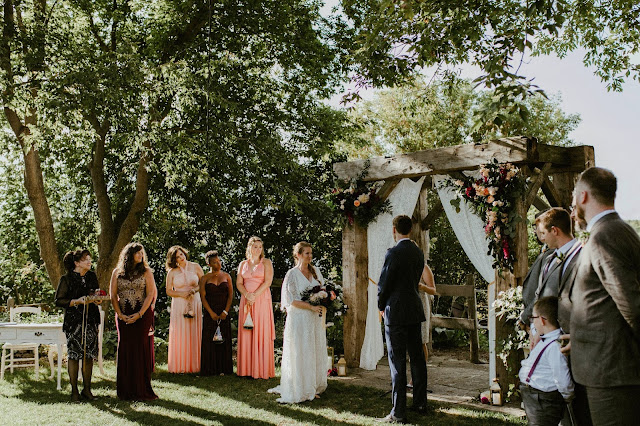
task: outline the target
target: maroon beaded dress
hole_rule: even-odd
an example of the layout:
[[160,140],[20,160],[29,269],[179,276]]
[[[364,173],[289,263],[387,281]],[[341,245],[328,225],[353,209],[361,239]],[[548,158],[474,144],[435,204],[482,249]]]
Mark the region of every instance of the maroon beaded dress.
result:
[[[153,325],[153,314],[152,309],[147,309],[142,318],[131,324],[127,324],[118,318],[117,322],[118,338],[117,363],[117,395],[120,400],[153,400],[158,398],[151,386],[151,375],[153,368],[153,337],[148,334]],[[146,280],[144,274],[130,280],[124,277],[117,277],[117,288],[120,310],[125,315],[131,315],[140,311],[146,296]]]

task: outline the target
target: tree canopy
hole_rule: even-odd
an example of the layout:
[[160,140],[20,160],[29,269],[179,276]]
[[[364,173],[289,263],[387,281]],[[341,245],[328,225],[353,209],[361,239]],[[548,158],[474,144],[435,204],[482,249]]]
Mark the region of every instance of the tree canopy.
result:
[[[62,273],[61,253],[82,245],[97,250],[99,279],[104,289],[121,248],[133,238],[144,238],[158,258],[175,242],[192,247],[236,247],[245,243],[250,233],[262,233],[275,225],[298,239],[316,231],[306,227],[326,209],[318,192],[325,178],[332,140],[342,132],[345,115],[324,105],[322,100],[332,94],[344,75],[342,39],[346,30],[340,19],[320,17],[318,2],[306,0],[229,2],[172,1],[7,0],[1,13],[0,88],[5,109],[0,121],[3,128],[2,150],[8,155],[4,190],[11,192],[17,175],[10,167],[21,169],[25,191],[14,192],[28,197],[38,239],[37,251],[28,251],[35,263],[41,257],[54,287]],[[3,216],[2,227],[11,230],[12,218],[20,215],[21,203],[5,203],[13,213]]]
[[444,2],[429,0],[342,0],[344,12],[352,21],[356,34],[352,60],[358,76],[357,81],[361,87],[379,87],[405,81],[421,69],[430,66],[453,67],[466,63],[478,66],[483,74],[477,79],[488,87],[496,89],[496,107],[503,108],[540,91],[524,76],[519,74],[520,64],[525,54],[537,55],[555,53],[562,57],[569,51],[585,49],[584,64],[593,67],[610,90],[621,90],[624,79],[640,80],[640,64],[637,59],[640,46],[640,8],[635,0],[598,1],[594,0],[527,0],[478,1],[454,0]]

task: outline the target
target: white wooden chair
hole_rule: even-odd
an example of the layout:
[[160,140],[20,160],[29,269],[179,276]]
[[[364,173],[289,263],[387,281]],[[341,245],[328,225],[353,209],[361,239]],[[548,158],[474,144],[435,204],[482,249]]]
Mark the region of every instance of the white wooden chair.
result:
[[[102,353],[103,333],[104,329],[105,313],[101,306],[99,305],[100,318],[100,322],[98,330],[98,363],[99,369],[101,374],[104,375],[103,360]],[[53,379],[55,374],[55,362],[54,357],[57,353],[56,346],[52,344],[49,348],[48,355],[49,362],[51,369],[51,373],[50,378]],[[66,353],[66,344],[62,346],[62,354]]]
[[[4,371],[8,368],[12,374],[15,368],[35,367],[36,380],[39,378],[39,356],[38,352],[39,344],[35,343],[27,343],[19,344],[5,343],[2,347],[2,357],[0,371],[0,379],[4,379]],[[23,313],[41,314],[41,307],[28,307],[24,306],[22,307],[10,307],[10,321],[13,322]],[[33,357],[21,358],[14,357],[15,351],[33,351]],[[7,351],[9,354],[9,364],[6,366],[7,356]]]

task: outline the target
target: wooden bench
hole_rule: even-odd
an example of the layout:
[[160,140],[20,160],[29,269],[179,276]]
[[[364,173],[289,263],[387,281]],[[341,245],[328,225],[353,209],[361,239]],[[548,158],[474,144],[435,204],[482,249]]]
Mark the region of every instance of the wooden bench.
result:
[[437,296],[465,297],[467,306],[467,318],[460,318],[431,315],[431,329],[437,327],[451,329],[458,329],[468,331],[470,335],[470,361],[473,363],[479,363],[479,351],[478,330],[476,301],[474,279],[474,275],[467,275],[465,285],[436,285],[437,292]]

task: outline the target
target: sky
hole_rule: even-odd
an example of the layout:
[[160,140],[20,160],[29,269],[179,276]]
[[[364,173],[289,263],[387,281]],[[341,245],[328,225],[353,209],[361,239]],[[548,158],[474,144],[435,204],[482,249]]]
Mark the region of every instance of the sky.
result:
[[[534,78],[534,82],[549,94],[560,93],[562,100],[562,108],[565,113],[576,113],[580,115],[581,121],[577,128],[569,135],[577,145],[590,145],[594,147],[596,166],[608,168],[618,177],[618,188],[616,200],[616,208],[624,220],[635,219],[640,221],[640,195],[636,194],[635,186],[640,180],[640,148],[640,83],[636,81],[628,81],[623,87],[623,92],[608,92],[605,84],[594,73],[594,69],[586,68],[582,62],[583,52],[574,52],[561,59],[551,56],[529,58],[522,66],[519,73],[529,78]],[[463,76],[472,79],[480,75],[478,70],[469,67],[463,70]],[[324,10],[329,10],[331,4],[336,4],[337,0],[328,0]],[[336,96],[330,104],[338,106],[340,96]],[[372,94],[361,93],[365,99]]]

